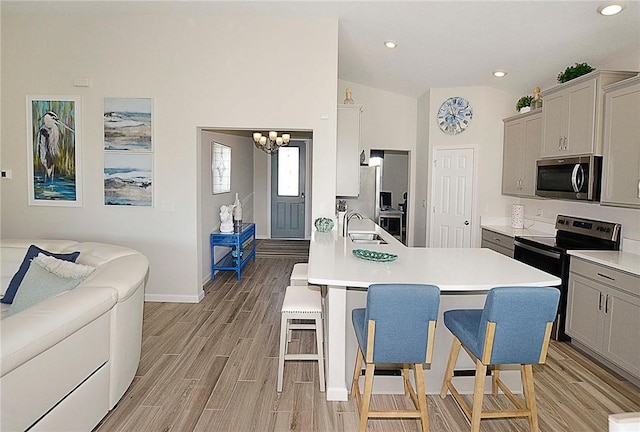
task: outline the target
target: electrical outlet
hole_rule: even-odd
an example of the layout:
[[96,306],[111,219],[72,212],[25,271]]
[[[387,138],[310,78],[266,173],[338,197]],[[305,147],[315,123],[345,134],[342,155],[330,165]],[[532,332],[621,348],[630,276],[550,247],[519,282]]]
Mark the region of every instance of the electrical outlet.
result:
[[422,200],[422,207],[425,208],[426,208],[427,205],[426,200]]

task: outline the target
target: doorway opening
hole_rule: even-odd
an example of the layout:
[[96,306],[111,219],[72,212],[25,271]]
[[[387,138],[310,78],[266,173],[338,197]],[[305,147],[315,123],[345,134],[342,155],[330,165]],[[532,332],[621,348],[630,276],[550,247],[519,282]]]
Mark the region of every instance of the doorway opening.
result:
[[306,230],[306,189],[307,165],[306,160],[307,142],[303,140],[293,140],[285,147],[281,147],[276,153],[271,156],[271,238],[288,239],[304,239]]
[[404,244],[407,244],[408,225],[410,221],[408,209],[409,185],[409,174],[410,160],[408,151],[384,149],[370,151],[369,165],[378,166],[378,190],[380,206],[377,223]]

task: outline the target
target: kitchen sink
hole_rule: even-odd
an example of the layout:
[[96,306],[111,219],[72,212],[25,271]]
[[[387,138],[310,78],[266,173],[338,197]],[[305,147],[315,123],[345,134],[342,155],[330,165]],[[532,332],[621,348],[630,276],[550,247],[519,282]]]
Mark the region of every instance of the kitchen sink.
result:
[[364,244],[388,244],[381,236],[376,233],[350,233],[349,236],[353,243]]

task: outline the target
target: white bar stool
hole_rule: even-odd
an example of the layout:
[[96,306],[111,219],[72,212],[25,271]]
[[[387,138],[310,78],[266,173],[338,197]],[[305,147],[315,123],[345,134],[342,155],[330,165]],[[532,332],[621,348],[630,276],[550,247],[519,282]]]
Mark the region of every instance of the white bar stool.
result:
[[308,263],[298,263],[294,265],[293,270],[290,277],[290,286],[308,285]]
[[[320,391],[325,392],[325,373],[324,369],[322,307],[320,286],[287,286],[281,312],[281,323],[280,346],[278,365],[277,392],[282,392],[285,360],[310,360],[318,362]],[[292,329],[315,330],[316,336],[317,354],[288,354],[288,343],[290,339],[290,333]],[[293,323],[292,320],[313,320],[313,323]]]

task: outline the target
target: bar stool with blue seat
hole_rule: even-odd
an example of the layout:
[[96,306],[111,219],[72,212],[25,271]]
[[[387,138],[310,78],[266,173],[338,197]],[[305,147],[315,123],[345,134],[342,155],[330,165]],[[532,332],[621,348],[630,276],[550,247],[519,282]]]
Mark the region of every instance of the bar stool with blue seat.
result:
[[[481,418],[527,417],[531,431],[538,431],[532,364],[545,364],[553,321],[556,316],[560,294],[558,288],[540,287],[500,287],[489,290],[483,309],[448,310],[444,314],[444,323],[453,335],[453,340],[440,396],[444,399],[449,390],[471,423],[471,432],[479,431]],[[458,392],[452,382],[457,359],[461,346],[476,363],[472,408],[467,405]],[[492,370],[492,394],[497,397],[499,387],[517,408],[513,410],[494,410],[482,411],[485,379],[488,366]],[[500,365],[520,364],[525,403],[516,397],[499,377]]]
[[[358,344],[351,393],[357,399],[360,418],[359,431],[365,432],[369,418],[416,418],[421,420],[423,432],[429,431],[428,415],[423,370],[423,364],[431,363],[440,295],[439,288],[432,285],[410,284],[373,284],[368,288],[366,308],[353,309],[352,320]],[[376,363],[400,364],[406,396],[410,396],[417,410],[381,410],[373,411],[369,409]],[[363,360],[366,364],[364,392],[360,394],[359,380]],[[409,365],[413,365],[416,388],[410,383]]]

